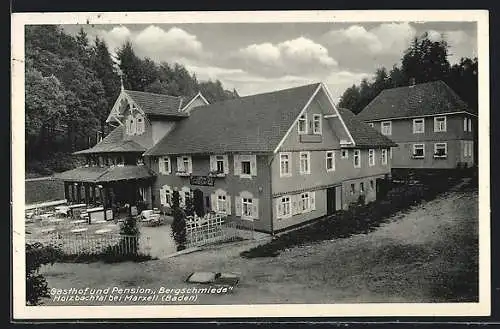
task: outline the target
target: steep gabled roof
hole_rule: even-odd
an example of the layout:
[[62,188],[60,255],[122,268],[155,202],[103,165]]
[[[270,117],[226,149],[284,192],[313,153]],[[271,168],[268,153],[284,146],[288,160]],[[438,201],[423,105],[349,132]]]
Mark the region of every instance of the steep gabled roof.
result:
[[354,113],[347,109],[339,108],[338,110],[354,140],[356,148],[373,147],[394,147],[398,145],[393,141],[365,123],[355,116]]
[[178,123],[174,129],[144,155],[154,155],[239,152],[273,152],[292,124],[321,84],[316,83],[298,87],[228,100],[194,108],[191,112],[189,118]]
[[75,152],[72,154],[78,155],[85,154],[102,153],[125,152],[142,152],[146,151],[146,148],[134,141],[130,140],[123,140],[123,126],[119,126],[110,133],[101,141],[97,144],[91,148],[84,150]]
[[464,101],[443,81],[434,81],[411,86],[394,88],[384,90],[374,99],[358,114],[358,118],[364,121],[408,117],[414,117],[455,112],[465,111],[473,113]]
[[163,116],[171,116],[186,117],[189,115],[180,111],[182,107],[184,102],[189,101],[182,97],[173,96],[139,91],[125,90],[124,91],[140,108],[146,115]]

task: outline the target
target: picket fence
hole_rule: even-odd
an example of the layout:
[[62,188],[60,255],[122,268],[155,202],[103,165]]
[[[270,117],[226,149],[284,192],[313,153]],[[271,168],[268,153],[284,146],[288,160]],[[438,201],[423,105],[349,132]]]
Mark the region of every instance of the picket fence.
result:
[[133,254],[140,255],[150,255],[151,247],[150,236],[134,236],[110,233],[106,234],[90,234],[90,233],[75,235],[70,235],[59,233],[53,233],[48,235],[34,239],[27,239],[26,242],[31,243],[38,242],[50,246],[59,247],[62,252],[67,255],[78,255],[83,254],[96,255],[101,254],[106,251],[118,256],[129,255]]
[[223,242],[227,242],[244,239],[254,239],[254,227],[253,222],[244,223],[229,219],[230,218],[223,214],[210,214],[210,213],[202,217],[188,217],[186,220],[186,247],[194,247]]

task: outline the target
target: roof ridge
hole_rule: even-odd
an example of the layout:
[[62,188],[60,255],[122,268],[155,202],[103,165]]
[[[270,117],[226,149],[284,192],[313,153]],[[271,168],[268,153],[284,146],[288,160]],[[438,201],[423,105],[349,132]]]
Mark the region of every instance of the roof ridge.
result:
[[167,94],[163,94],[150,92],[134,90],[130,90],[126,89],[123,91],[128,92],[128,91],[142,93],[147,94],[160,96],[165,97],[176,98],[178,99],[184,97],[188,97],[186,96],[175,96]]
[[219,105],[222,103],[228,103],[234,101],[240,101],[248,98],[272,94],[276,94],[281,92],[290,91],[296,89],[308,87],[315,85],[317,85],[316,86],[321,84],[321,82],[318,82],[289,88],[287,88],[273,91],[255,94],[243,96],[236,98],[227,99],[222,101],[217,101],[213,103],[204,105],[198,106],[192,109],[191,112],[194,112],[199,110],[203,108],[209,107],[215,105]]

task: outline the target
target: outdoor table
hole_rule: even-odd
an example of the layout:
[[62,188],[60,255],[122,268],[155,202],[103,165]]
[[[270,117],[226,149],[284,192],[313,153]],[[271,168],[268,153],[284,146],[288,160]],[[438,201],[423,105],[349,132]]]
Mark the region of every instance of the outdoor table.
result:
[[62,222],[66,220],[62,218],[52,218],[48,220],[50,223],[54,223],[57,224]]
[[94,207],[96,208],[91,208],[87,209],[87,213],[89,216],[89,223],[92,223],[93,220],[103,220],[105,219],[104,208],[102,207]]
[[81,224],[86,223],[86,220],[74,220],[69,222],[72,224],[77,225]]
[[88,228],[78,228],[76,229],[72,229],[71,231],[72,233],[76,233],[77,234],[82,233],[88,230]]
[[112,232],[112,230],[108,229],[99,229],[101,230],[96,230],[95,233],[98,234],[102,234]]
[[43,233],[48,233],[52,232],[56,230],[56,228],[52,227],[48,227],[50,228],[46,228],[39,231]]

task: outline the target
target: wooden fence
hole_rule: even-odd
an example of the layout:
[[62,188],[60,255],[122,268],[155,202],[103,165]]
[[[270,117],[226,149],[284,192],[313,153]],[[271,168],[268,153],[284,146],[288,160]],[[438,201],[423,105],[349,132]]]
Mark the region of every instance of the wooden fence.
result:
[[253,222],[249,222],[244,225],[240,222],[233,220],[222,214],[208,214],[203,217],[188,217],[186,221],[186,248],[222,242],[227,242],[242,239],[254,239],[254,231]]
[[59,247],[62,252],[67,255],[79,255],[83,254],[92,255],[97,255],[105,253],[110,253],[117,256],[131,255],[150,255],[151,246],[150,237],[141,235],[137,236],[133,236],[109,233],[110,234],[71,234],[53,233],[46,236],[33,239],[26,239],[26,243],[40,242],[44,245],[50,246]]

